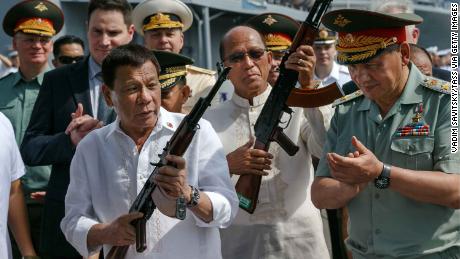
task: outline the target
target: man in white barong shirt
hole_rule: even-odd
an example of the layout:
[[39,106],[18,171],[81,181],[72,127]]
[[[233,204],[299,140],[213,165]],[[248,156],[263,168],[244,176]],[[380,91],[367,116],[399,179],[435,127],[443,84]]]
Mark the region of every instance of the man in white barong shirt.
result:
[[[185,115],[170,113],[161,108],[160,85],[158,78],[159,65],[153,55],[144,47],[137,45],[126,45],[113,50],[104,61],[102,67],[104,82],[103,91],[107,104],[115,107],[118,117],[115,122],[89,134],[77,147],[70,169],[70,183],[66,198],[66,214],[60,225],[68,241],[84,256],[100,250],[102,244],[106,254],[113,245],[131,245],[135,243],[134,228],[128,223],[140,217],[140,213],[127,214],[132,203],[154,168],[149,162],[157,162],[159,155]],[[147,250],[142,253],[136,253],[134,245],[129,248],[126,258],[204,258],[213,259],[221,257],[219,232],[218,228],[228,226],[236,214],[238,203],[234,188],[231,183],[227,165],[219,138],[207,121],[201,120],[199,129],[183,158],[176,156],[168,156],[167,160],[176,164],[177,168],[169,166],[162,167],[154,178],[158,186],[153,195],[157,208],[147,223]],[[180,195],[184,196],[188,205],[186,218],[182,221],[174,218],[176,200]],[[196,206],[192,204],[192,186],[199,189],[200,197]]]
[[[239,26],[230,30],[224,37],[221,43],[221,58],[226,66],[232,67],[228,77],[234,85],[235,93],[229,101],[218,105],[207,112],[204,117],[209,120],[218,134],[223,144],[233,181],[235,185],[240,174],[249,173],[263,175],[258,204],[254,214],[250,214],[240,209],[234,222],[228,229],[221,231],[223,257],[228,259],[237,258],[308,258],[323,259],[329,257],[323,233],[320,212],[313,205],[310,198],[310,186],[313,180],[313,170],[311,162],[311,154],[320,155],[331,116],[330,106],[303,110],[295,107],[289,125],[283,132],[301,149],[292,158],[273,141],[268,152],[253,149],[253,127],[271,90],[271,86],[267,82],[271,61],[271,53],[266,51],[263,41],[258,32],[251,28],[243,26]],[[313,85],[313,72],[315,60],[312,47],[302,46],[291,55],[286,63],[287,68],[299,71],[299,82],[301,86],[306,87]],[[281,121],[286,122],[290,119],[286,115]]]

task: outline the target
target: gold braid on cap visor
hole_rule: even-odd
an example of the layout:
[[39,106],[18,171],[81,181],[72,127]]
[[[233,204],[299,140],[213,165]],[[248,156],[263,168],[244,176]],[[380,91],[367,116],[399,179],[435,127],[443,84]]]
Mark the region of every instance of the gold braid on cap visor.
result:
[[41,18],[31,18],[33,19],[28,19],[16,26],[14,30],[14,33],[21,31],[25,33],[36,34],[40,35],[49,36],[51,37],[55,35],[56,31],[55,31],[51,22]]
[[169,15],[161,14],[163,13],[159,13],[155,15],[151,17],[150,16],[150,21],[142,27],[143,31],[146,31],[154,29],[169,28],[183,28],[183,24],[179,21],[175,21],[171,20]]
[[264,40],[268,50],[274,50],[272,51],[281,50],[285,50],[289,48],[293,42],[288,39],[287,38],[280,35],[270,33],[264,36]]
[[382,37],[366,36],[362,35],[354,38],[352,34],[347,34],[347,35],[339,37],[339,43],[336,48],[338,52],[337,59],[340,63],[353,62],[364,60],[373,56],[376,55],[378,50],[384,49],[391,45],[395,44],[397,42],[397,38],[395,37],[386,38]]

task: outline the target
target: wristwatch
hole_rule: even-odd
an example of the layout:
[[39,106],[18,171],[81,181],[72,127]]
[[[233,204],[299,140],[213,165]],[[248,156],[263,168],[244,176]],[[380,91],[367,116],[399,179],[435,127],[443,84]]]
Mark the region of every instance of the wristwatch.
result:
[[189,203],[187,203],[187,207],[190,208],[192,208],[199,204],[198,203],[200,198],[200,194],[198,189],[195,187],[190,185],[191,188],[190,199]]
[[374,181],[375,187],[379,189],[385,189],[389,187],[390,183],[390,178],[391,166],[386,164],[383,164],[383,168],[381,173]]

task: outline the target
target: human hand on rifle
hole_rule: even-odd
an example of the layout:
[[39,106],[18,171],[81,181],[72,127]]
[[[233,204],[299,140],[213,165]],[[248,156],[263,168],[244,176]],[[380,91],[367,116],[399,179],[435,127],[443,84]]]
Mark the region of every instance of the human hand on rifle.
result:
[[315,85],[314,82],[314,73],[316,62],[316,57],[314,51],[312,47],[307,45],[302,45],[297,48],[297,50],[291,54],[288,58],[285,63],[285,67],[296,71],[299,73],[298,80],[302,88],[311,88]]
[[168,165],[161,167],[158,172],[154,177],[155,182],[163,193],[169,198],[175,200],[181,196],[184,196],[188,204],[190,197],[191,189],[187,181],[187,176],[186,163],[185,159],[179,156],[167,155],[166,158],[167,161],[175,164],[175,167]]
[[119,217],[110,223],[105,223],[97,224],[92,227],[89,232],[87,241],[89,247],[94,247],[105,244],[115,246],[121,246],[132,245],[136,243],[136,238],[135,229],[131,222],[137,219],[142,218],[143,214],[139,212],[134,212],[132,213],[126,214]]
[[244,175],[242,174],[269,175],[265,170],[271,170],[271,159],[273,159],[273,155],[263,150],[255,149],[251,148],[254,144],[254,139],[252,136],[249,141],[245,144],[234,151],[230,153],[226,156],[229,168],[231,174]]

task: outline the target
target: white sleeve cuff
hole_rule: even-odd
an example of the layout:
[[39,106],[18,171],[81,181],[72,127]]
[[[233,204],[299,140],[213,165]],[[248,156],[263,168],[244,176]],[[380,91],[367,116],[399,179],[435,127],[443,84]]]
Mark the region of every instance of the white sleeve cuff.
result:
[[100,223],[90,218],[81,217],[78,221],[76,226],[71,236],[67,236],[68,241],[72,244],[77,251],[84,257],[89,257],[89,255],[93,254],[101,250],[103,246],[92,247],[88,247],[87,243],[87,239],[89,230],[95,225]]
[[215,227],[224,228],[229,226],[231,222],[232,215],[230,202],[222,195],[218,193],[214,192],[210,192],[204,191],[209,198],[211,202],[213,211],[213,219],[211,222],[207,223],[198,217],[193,213],[192,214],[196,221],[196,225],[199,227]]

